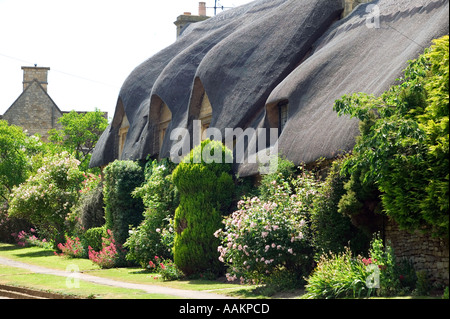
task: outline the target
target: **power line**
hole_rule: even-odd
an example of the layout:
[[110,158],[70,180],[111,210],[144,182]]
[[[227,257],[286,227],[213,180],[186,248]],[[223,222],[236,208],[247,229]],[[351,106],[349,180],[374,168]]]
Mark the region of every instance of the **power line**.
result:
[[[106,83],[96,80],[91,79],[78,75],[52,68],[52,71],[69,76],[75,78],[77,78],[82,80],[91,82],[99,84],[113,88],[118,89],[118,87],[117,86]],[[31,65],[37,66],[37,64],[32,62],[15,57],[10,56],[2,53],[0,53],[0,56],[17,61]]]

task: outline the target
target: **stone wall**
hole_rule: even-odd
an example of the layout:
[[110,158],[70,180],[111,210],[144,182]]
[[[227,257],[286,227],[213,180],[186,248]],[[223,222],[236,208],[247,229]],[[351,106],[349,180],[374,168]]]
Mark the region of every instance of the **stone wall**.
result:
[[408,232],[399,229],[398,225],[393,220],[387,220],[385,227],[385,239],[391,241],[391,245],[394,250],[395,255],[397,259],[406,258],[411,260],[416,271],[426,271],[431,282],[447,286],[449,285],[449,239],[444,240],[437,238],[433,238],[429,235],[422,234],[418,231],[412,234]]
[[62,129],[61,125],[57,123],[58,119],[62,116],[61,112],[39,83],[35,79],[29,86],[5,113],[2,117],[11,125],[15,125],[24,128],[30,135],[39,134],[41,135],[43,140],[47,142],[48,135],[48,131],[54,128],[57,129]]

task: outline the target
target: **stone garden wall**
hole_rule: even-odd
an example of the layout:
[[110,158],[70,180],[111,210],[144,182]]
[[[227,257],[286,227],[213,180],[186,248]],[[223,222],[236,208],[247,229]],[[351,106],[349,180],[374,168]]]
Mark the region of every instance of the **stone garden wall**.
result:
[[444,240],[437,238],[433,238],[429,235],[426,235],[419,232],[411,233],[399,229],[398,225],[393,220],[387,220],[385,227],[385,237],[386,241],[390,240],[397,259],[406,258],[411,260],[416,271],[426,271],[430,281],[447,286],[449,285],[449,239]]

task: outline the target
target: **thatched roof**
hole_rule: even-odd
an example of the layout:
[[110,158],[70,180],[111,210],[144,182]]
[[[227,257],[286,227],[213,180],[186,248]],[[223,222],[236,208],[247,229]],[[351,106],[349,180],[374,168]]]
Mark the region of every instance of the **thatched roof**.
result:
[[[448,33],[448,0],[381,0],[361,5],[345,19],[337,21],[343,10],[342,0],[259,0],[225,12],[203,22],[192,24],[174,44],[145,61],[132,72],[121,89],[113,122],[100,139],[92,157],[91,166],[102,166],[118,158],[118,133],[125,113],[130,124],[121,159],[144,159],[147,155],[167,157],[174,142],[167,133],[159,146],[156,113],[164,102],[173,114],[167,131],[180,127],[192,130],[192,121],[199,116],[194,104],[206,92],[212,108],[211,126],[224,133],[225,128],[274,127],[271,111],[281,101],[288,102],[288,120],[279,140],[280,152],[296,163],[310,162],[322,157],[330,158],[353,147],[358,128],[357,121],[338,117],[332,109],[335,100],[348,93],[361,92],[379,94],[390,86],[406,66],[408,60],[416,58],[433,39]],[[380,28],[367,28],[368,6],[375,4],[380,8]],[[257,165],[236,165],[236,170],[242,176],[257,173]]]

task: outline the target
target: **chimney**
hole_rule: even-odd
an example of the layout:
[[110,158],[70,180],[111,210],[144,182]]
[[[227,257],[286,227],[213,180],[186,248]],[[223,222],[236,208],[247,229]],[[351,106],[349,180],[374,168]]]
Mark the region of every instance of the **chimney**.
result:
[[48,84],[47,79],[48,71],[51,69],[48,67],[37,67],[37,65],[33,66],[35,67],[27,67],[23,66],[22,69],[24,73],[23,74],[23,90],[24,90],[36,79],[47,93],[47,88]]
[[199,16],[203,16],[202,17],[206,16],[206,2],[199,2]]

